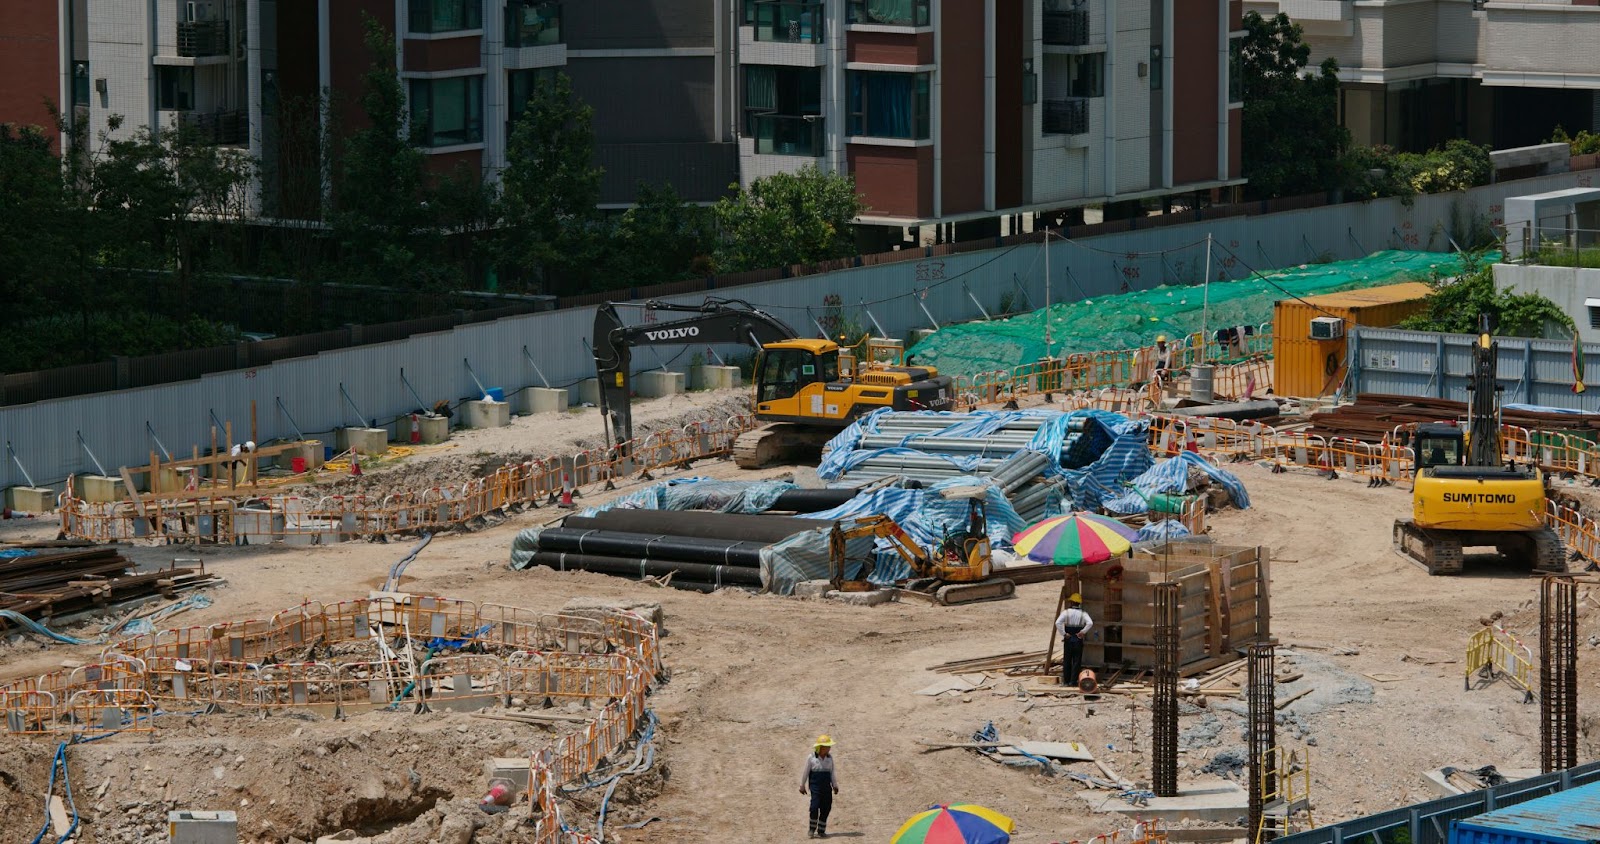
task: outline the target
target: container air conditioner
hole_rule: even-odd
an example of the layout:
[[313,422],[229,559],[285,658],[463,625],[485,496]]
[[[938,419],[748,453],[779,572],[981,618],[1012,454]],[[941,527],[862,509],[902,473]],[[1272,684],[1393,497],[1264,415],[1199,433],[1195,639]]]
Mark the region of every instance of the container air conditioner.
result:
[[1310,340],[1336,340],[1344,337],[1344,320],[1333,317],[1318,317],[1310,320]]

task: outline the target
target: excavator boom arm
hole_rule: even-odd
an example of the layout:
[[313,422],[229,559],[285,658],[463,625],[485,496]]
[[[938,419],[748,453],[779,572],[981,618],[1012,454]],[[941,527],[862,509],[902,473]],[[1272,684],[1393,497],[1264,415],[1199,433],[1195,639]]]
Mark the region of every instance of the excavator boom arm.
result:
[[629,326],[622,322],[613,303],[600,306],[596,312],[593,336],[593,351],[596,364],[601,409],[616,444],[632,441],[631,414],[631,349],[635,346],[665,346],[743,344],[759,349],[766,344],[795,338],[794,330],[777,318],[757,309],[744,300],[709,298],[699,306],[652,301],[643,305],[647,311],[689,312],[695,315],[678,319]]

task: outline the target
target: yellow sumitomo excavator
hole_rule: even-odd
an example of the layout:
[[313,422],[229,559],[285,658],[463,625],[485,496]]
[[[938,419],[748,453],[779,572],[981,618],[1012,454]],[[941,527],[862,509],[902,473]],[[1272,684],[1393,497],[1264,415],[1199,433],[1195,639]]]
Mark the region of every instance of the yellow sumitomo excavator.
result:
[[854,369],[841,366],[841,346],[830,340],[798,338],[793,328],[742,300],[711,298],[696,306],[654,301],[645,303],[646,312],[688,312],[694,316],[630,326],[623,324],[613,303],[597,308],[593,338],[602,413],[607,417],[616,444],[632,443],[630,388],[631,348],[636,345],[689,345],[748,344],[757,348],[754,407],[756,418],[766,424],[741,435],[733,444],[733,456],[741,468],[757,468],[819,451],[828,440],[862,414],[881,408],[900,410],[950,410],[954,397],[953,380],[929,367],[864,364]]
[[1536,466],[1519,467],[1504,463],[1496,375],[1498,344],[1492,339],[1487,315],[1480,315],[1478,340],[1473,347],[1473,370],[1467,432],[1453,423],[1420,424],[1413,439],[1416,456],[1412,519],[1398,519],[1394,525],[1394,548],[1436,575],[1455,574],[1463,570],[1464,548],[1493,546],[1509,561],[1524,563],[1536,572],[1566,572],[1565,556],[1560,536],[1544,523],[1546,499],[1543,475]]
[[[848,540],[863,537],[884,538],[908,564],[915,576],[900,588],[927,596],[943,606],[1007,598],[1016,593],[1013,580],[994,576],[989,538],[981,499],[969,496],[967,523],[959,529],[948,530],[933,553],[928,553],[893,520],[885,515],[866,516],[835,524],[830,535],[830,568],[834,589],[848,589],[864,581],[845,581]],[[981,495],[981,488],[976,488],[972,495]]]

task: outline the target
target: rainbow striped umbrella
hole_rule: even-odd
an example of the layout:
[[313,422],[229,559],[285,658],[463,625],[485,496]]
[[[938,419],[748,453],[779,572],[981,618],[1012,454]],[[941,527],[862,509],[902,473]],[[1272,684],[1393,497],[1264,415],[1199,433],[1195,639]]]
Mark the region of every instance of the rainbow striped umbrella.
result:
[[910,818],[892,838],[890,844],[1009,844],[1014,825],[1013,820],[982,806],[960,803],[935,806]]
[[1014,540],[1015,551],[1037,562],[1066,566],[1086,565],[1103,562],[1128,552],[1138,535],[1135,530],[1110,517],[1084,512],[1044,520],[1016,534]]

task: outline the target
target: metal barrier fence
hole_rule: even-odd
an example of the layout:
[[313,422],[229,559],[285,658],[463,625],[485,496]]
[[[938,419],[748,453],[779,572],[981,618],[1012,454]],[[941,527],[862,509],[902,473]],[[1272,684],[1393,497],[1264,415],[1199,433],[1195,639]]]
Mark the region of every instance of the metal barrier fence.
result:
[[1317,828],[1276,839],[1276,844],[1448,844],[1450,826],[1453,822],[1595,782],[1600,782],[1600,761],[1561,771],[1507,783],[1486,789],[1448,797]]
[[1484,627],[1470,637],[1466,655],[1466,667],[1464,673],[1464,687],[1470,691],[1473,676],[1480,673],[1490,679],[1503,678],[1523,692],[1525,703],[1534,700],[1531,686],[1532,666],[1532,651],[1502,627]]

